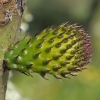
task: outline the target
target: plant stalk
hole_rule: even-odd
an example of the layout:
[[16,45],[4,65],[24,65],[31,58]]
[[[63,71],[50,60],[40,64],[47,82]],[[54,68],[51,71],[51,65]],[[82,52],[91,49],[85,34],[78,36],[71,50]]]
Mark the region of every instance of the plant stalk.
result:
[[5,100],[5,96],[7,87],[7,82],[9,74],[9,70],[7,69],[6,68],[4,62],[3,64],[4,56],[4,55],[8,48],[12,45],[17,41],[17,37],[20,29],[20,25],[24,9],[25,1],[26,0],[0,0],[0,100]]

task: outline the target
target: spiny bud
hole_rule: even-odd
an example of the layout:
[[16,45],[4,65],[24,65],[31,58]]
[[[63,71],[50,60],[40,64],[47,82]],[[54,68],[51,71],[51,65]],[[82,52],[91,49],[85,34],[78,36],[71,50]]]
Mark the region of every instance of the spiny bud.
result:
[[50,52],[53,47],[53,46],[49,47],[45,49],[46,52]]
[[34,58],[38,58],[41,52],[37,53],[33,55]]
[[63,55],[57,55],[57,54],[53,56],[54,60],[56,60],[62,56]]
[[81,71],[87,68],[86,65],[89,63],[92,56],[92,49],[91,40],[89,35],[85,33],[83,29],[78,27],[76,24],[68,25],[65,23],[63,23],[63,24],[54,29],[48,27],[48,28],[41,32],[41,34],[39,34],[32,38],[31,39],[25,38],[21,41],[12,46],[9,49],[5,54],[5,63],[8,69],[13,69],[25,74],[29,76],[32,76],[32,72],[33,74],[35,72],[40,74],[43,78],[47,79],[46,76],[46,74],[50,74],[57,78],[57,79],[61,79],[62,77],[66,78],[70,78],[69,75],[74,76],[78,75],[77,74],[77,72]]
[[47,65],[50,61],[52,61],[52,59],[50,60],[45,60],[43,61],[43,65]]
[[53,43],[54,42],[54,38],[56,37],[53,37],[47,41],[50,43]]

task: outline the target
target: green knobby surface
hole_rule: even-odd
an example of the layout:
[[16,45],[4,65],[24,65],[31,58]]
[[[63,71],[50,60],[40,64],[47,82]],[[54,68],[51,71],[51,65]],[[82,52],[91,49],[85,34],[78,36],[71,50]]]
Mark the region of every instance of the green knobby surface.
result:
[[16,6],[16,0],[12,0],[9,2],[8,2],[4,0],[3,0],[1,1],[0,2],[0,100],[5,100],[5,95],[6,91],[7,81],[9,72],[6,68],[5,70],[3,62],[5,52],[10,46],[11,45],[16,41],[17,41],[17,37],[16,36],[19,29],[21,20],[21,16],[18,11],[18,8]]
[[80,28],[79,27],[78,29],[76,24],[70,25],[64,23],[58,27],[54,29],[52,28],[48,28],[43,31],[39,34],[35,34],[37,35],[32,38],[28,38],[30,39],[25,38],[19,42],[18,42],[7,51],[5,55],[5,61],[8,69],[13,69],[21,72],[30,76],[35,72],[40,74],[43,78],[48,79],[44,76],[47,74],[51,74],[55,77],[59,79],[61,79],[61,76],[67,78],[69,78],[69,75],[76,76],[78,71],[82,71],[82,70],[86,69],[86,65],[89,63],[91,56],[91,43],[90,36],[84,32],[84,30]]

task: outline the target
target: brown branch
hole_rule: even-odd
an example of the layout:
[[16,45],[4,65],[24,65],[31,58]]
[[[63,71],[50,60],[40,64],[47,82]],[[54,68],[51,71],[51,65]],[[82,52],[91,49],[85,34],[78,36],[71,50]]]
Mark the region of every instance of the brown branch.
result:
[[17,39],[18,32],[20,27],[20,23],[22,18],[22,15],[24,10],[25,0],[0,0],[0,100],[5,100],[5,95],[6,91],[7,83],[9,72],[7,69],[6,70],[3,63],[4,55],[4,54],[10,45],[14,43]]

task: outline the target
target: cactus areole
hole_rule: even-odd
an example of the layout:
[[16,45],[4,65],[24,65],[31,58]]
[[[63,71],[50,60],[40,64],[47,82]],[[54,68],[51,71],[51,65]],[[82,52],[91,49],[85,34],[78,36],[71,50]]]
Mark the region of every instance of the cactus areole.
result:
[[40,74],[43,78],[48,79],[44,76],[47,74],[51,74],[58,79],[61,79],[62,77],[67,78],[69,78],[69,75],[76,76],[77,74],[77,72],[81,71],[87,68],[86,66],[90,61],[92,53],[92,50],[90,36],[87,34],[86,34],[84,30],[76,25],[77,24],[70,25],[63,23],[65,24],[62,24],[56,28],[55,29],[49,28],[48,28],[44,30],[39,34],[36,34],[34,37],[30,38],[25,38],[14,45],[5,53],[5,62],[8,69],[13,69],[21,72],[29,76],[32,76],[32,72],[33,74],[35,72]]

